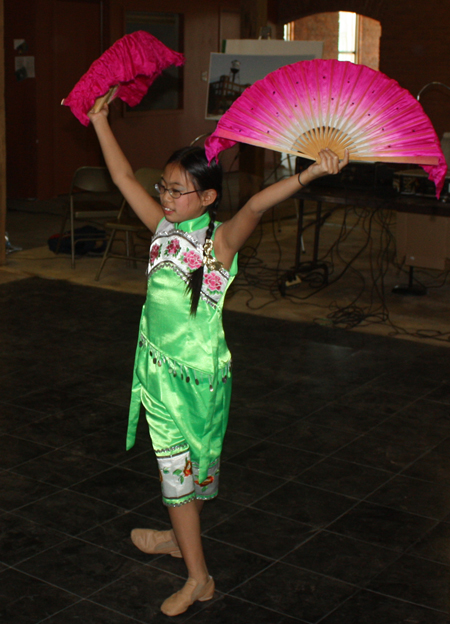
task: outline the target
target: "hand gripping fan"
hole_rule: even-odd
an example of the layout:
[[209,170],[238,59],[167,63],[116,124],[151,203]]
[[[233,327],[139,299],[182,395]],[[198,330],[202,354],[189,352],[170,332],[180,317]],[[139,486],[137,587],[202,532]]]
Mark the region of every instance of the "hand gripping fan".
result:
[[138,31],[120,38],[96,60],[78,82],[70,93],[61,103],[70,107],[71,111],[85,127],[90,123],[87,114],[93,107],[97,99],[101,98],[96,106],[100,111],[101,105],[117,96],[131,106],[137,105],[142,99],[150,86],[163,70],[172,65],[181,66],[184,62],[183,55],[170,49],[152,35],[144,31]]
[[429,174],[429,178],[435,183],[438,198],[443,186],[447,167],[438,139],[431,122],[416,99],[396,82],[382,73],[361,65],[335,60],[311,60],[284,66],[248,87],[221,118],[214,133],[204,142],[209,162],[224,149],[241,142],[316,160],[321,149],[329,146],[341,159],[348,148],[351,161],[391,162],[420,164]]

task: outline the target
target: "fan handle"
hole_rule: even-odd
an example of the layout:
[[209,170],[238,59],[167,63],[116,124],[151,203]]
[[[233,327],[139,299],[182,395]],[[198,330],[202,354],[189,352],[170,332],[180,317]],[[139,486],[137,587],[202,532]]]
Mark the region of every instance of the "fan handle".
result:
[[118,85],[117,85],[110,88],[106,94],[96,99],[92,111],[94,113],[99,113],[105,103],[109,104],[114,98],[118,89]]

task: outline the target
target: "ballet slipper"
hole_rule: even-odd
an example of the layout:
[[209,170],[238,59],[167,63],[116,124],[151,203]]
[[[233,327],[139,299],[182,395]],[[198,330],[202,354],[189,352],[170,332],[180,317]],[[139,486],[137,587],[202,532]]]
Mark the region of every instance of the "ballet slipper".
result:
[[148,554],[169,554],[173,557],[182,558],[182,554],[179,548],[172,530],[166,531],[158,531],[150,529],[141,529],[133,529],[131,533],[131,539],[134,545],[140,550]]
[[215,586],[213,578],[210,576],[205,584],[201,584],[192,578],[189,578],[182,589],[175,593],[165,600],[161,606],[161,612],[168,616],[175,616],[185,612],[195,601],[204,601],[211,600],[214,594]]

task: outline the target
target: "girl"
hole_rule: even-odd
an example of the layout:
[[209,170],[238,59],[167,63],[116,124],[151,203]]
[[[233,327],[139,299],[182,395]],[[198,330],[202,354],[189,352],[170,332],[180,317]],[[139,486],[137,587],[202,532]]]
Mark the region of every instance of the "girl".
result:
[[257,226],[264,212],[286,199],[311,181],[325,175],[338,173],[348,162],[347,152],[342,162],[328,148],[320,152],[320,160],[301,173],[280,181],[256,194],[229,220],[221,224],[215,221],[222,190],[222,173],[219,164],[213,162],[208,166],[203,148],[189,147],[175,152],[167,163],[159,185],[160,204],[151,197],[137,181],[108,124],[108,108],[105,104],[101,111],[90,115],[112,178],[138,216],[154,234],[150,249],[147,298],[143,309],[135,363],[127,440],[127,449],[133,446],[141,402],[145,408],[152,444],[156,454],[162,486],[163,503],[168,507],[172,530],[160,532],[148,529],[133,529],[131,536],[134,544],[145,552],[183,557],[188,573],[188,580],[182,589],[165,600],[161,607],[163,614],[174,616],[184,612],[193,602],[210,600],[214,593],[214,581],[209,575],[202,548],[200,518],[203,502],[217,496],[220,457],[228,416],[231,388],[231,357],[225,341],[221,318],[225,293],[237,271],[237,253]]

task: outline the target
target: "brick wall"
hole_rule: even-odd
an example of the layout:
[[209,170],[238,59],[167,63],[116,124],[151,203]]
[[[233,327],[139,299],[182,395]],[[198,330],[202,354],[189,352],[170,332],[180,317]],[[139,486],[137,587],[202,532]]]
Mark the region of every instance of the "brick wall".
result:
[[294,36],[295,40],[318,41],[323,41],[324,45],[322,58],[327,59],[336,59],[338,51],[339,17],[337,12],[326,12],[299,19],[294,22]]

